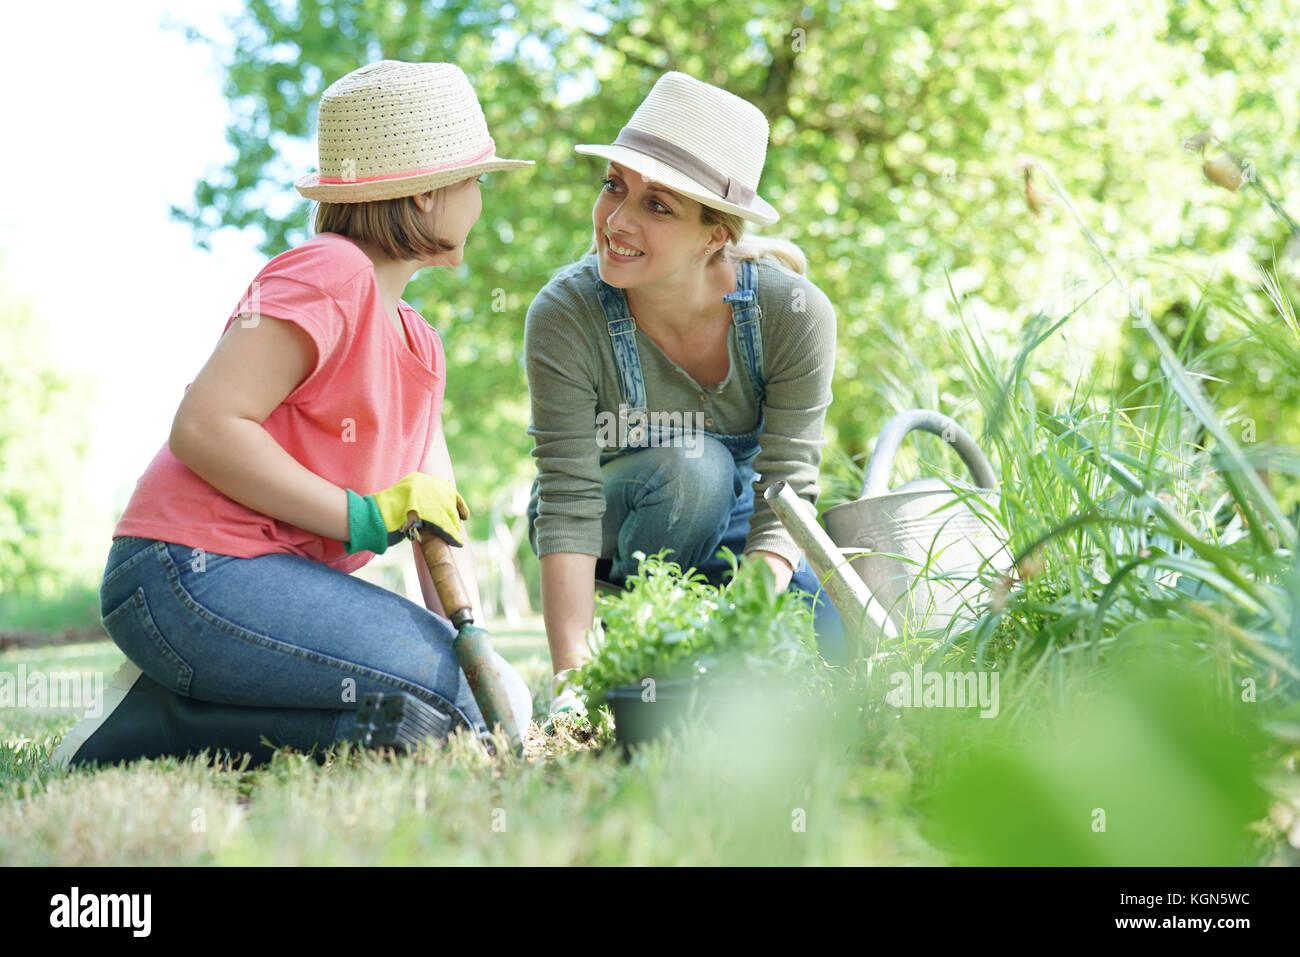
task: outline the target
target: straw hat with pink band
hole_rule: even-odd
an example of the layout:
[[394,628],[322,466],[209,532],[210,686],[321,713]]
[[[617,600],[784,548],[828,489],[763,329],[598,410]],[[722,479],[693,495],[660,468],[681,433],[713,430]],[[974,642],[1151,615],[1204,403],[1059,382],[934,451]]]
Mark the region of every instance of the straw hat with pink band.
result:
[[477,98],[464,72],[452,63],[411,63],[386,59],[355,70],[329,86],[322,95],[318,119],[319,171],[296,180],[295,187],[305,198],[332,203],[353,203],[398,198],[426,192],[487,172],[531,166],[533,162],[499,157]]

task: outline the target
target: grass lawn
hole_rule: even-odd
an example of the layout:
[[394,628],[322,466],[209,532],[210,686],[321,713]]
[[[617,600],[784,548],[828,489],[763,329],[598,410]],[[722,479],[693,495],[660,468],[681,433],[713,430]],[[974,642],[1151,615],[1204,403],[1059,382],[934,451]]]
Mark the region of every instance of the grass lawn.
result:
[[[908,804],[909,774],[897,760],[847,764],[813,742],[792,737],[758,717],[741,740],[703,732],[649,747],[625,762],[606,729],[585,744],[564,732],[549,739],[532,726],[525,761],[490,760],[472,740],[456,738],[445,750],[400,759],[342,747],[324,768],[302,755],[282,751],[267,768],[249,772],[172,759],[139,762],[129,767],[65,773],[49,769],[45,759],[78,716],[69,710],[0,709],[0,863],[8,865],[295,864],[637,864],[716,863],[899,864],[940,863],[946,859],[920,836],[920,817]],[[0,653],[0,670],[103,672],[107,681],[124,658],[111,641],[13,650]],[[514,626],[491,622],[494,644],[541,693],[548,668],[540,620]]]
[[[1064,660],[1002,695],[1002,720],[985,722],[972,712],[870,707],[884,697],[880,683],[832,712],[788,710],[777,698],[759,698],[723,708],[728,734],[701,727],[622,757],[607,726],[583,743],[563,729],[552,738],[531,727],[524,761],[490,759],[471,739],[456,737],[445,749],[403,758],[341,747],[327,766],[287,750],[256,772],[168,759],[94,771],[54,772],[45,760],[76,714],[7,708],[0,715],[0,863],[7,865],[478,864],[814,864],[1079,863],[1083,864],[1300,863],[1289,840],[1300,795],[1285,755],[1272,750],[1270,792],[1257,789],[1259,741],[1242,746],[1197,704],[1165,698],[1146,681],[1142,697],[1158,696],[1154,707],[1098,692],[1095,669],[1072,672]],[[104,671],[106,681],[123,658],[114,645],[104,642],[10,650],[0,655],[0,671]],[[540,621],[512,628],[493,622],[495,643],[540,691],[547,671]],[[1183,722],[1177,741],[1169,737],[1170,722]],[[1098,832],[1097,809],[1110,815]]]

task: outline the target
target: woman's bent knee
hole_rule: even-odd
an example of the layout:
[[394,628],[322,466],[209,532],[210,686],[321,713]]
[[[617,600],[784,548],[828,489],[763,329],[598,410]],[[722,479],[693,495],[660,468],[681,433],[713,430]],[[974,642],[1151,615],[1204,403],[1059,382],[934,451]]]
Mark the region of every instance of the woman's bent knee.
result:
[[604,467],[606,498],[627,509],[646,508],[667,509],[669,525],[688,512],[728,512],[734,500],[734,461],[722,444],[708,437],[699,437],[699,443],[694,447],[671,446],[645,449],[620,457]]

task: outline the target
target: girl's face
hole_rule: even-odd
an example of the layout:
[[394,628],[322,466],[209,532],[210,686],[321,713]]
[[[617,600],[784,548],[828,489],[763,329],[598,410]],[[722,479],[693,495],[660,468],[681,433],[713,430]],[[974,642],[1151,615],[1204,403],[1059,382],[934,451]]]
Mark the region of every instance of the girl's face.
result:
[[419,198],[421,210],[433,215],[438,236],[454,245],[453,249],[437,257],[432,264],[440,266],[458,266],[462,262],[465,242],[471,229],[481,215],[482,201],[478,177],[471,177]]
[[602,280],[615,287],[635,287],[663,280],[681,278],[690,268],[702,266],[706,259],[701,253],[712,238],[715,249],[726,235],[722,226],[706,226],[700,222],[701,204],[642,177],[639,173],[610,161],[602,188],[593,208],[593,218],[599,270]]

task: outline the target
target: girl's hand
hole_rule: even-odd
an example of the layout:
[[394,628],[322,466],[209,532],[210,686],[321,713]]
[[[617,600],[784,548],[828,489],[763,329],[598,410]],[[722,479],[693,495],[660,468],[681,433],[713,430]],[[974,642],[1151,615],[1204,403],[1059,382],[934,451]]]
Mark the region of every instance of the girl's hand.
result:
[[350,539],[346,546],[349,554],[366,549],[381,554],[393,540],[398,540],[413,519],[419,519],[450,544],[458,547],[463,545],[463,531],[459,521],[470,518],[466,503],[449,480],[422,472],[413,472],[385,490],[363,497],[348,489]]

